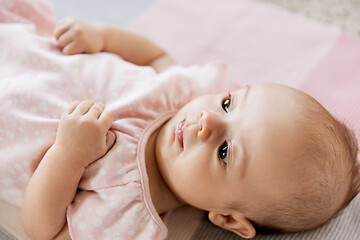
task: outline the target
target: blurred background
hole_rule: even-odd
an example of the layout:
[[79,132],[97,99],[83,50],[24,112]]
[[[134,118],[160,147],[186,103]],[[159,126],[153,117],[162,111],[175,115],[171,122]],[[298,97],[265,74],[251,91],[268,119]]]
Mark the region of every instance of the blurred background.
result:
[[55,9],[56,14],[56,18],[59,20],[65,17],[70,16],[91,22],[105,22],[114,24],[119,25],[123,25],[133,18],[139,13],[147,8],[154,0],[86,0],[49,0],[53,5]]
[[[123,26],[125,24],[142,11],[149,7],[154,0],[75,0],[50,0],[55,7],[56,11],[57,19],[61,19],[68,16],[71,16],[91,22],[105,22]],[[360,36],[360,0],[257,0],[274,4],[305,16],[319,20],[319,21],[338,26],[347,32],[351,32]]]

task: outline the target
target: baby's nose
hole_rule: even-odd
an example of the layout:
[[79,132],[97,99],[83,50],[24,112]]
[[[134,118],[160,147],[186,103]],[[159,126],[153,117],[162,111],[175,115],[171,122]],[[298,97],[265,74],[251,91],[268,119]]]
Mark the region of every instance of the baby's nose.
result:
[[218,133],[222,131],[224,127],[224,123],[220,116],[214,113],[210,112],[202,111],[200,115],[199,124],[198,137],[203,140],[207,139],[213,135]]

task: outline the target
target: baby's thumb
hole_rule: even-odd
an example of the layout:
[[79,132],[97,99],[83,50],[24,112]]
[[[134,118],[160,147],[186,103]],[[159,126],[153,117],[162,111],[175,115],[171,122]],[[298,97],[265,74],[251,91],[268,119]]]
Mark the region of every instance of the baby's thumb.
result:
[[115,133],[109,130],[107,133],[106,138],[106,143],[107,151],[114,145],[116,138],[116,137]]

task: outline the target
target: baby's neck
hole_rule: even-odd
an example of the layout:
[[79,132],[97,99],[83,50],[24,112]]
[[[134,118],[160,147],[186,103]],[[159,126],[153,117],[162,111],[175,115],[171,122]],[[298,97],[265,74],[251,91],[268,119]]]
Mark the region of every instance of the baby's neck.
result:
[[151,198],[156,209],[158,214],[160,215],[168,211],[176,208],[184,204],[178,199],[176,197],[169,188],[162,176],[159,170],[156,159],[155,148],[156,139],[160,130],[158,129],[151,135],[146,145],[145,152],[145,158],[147,174],[148,175]]

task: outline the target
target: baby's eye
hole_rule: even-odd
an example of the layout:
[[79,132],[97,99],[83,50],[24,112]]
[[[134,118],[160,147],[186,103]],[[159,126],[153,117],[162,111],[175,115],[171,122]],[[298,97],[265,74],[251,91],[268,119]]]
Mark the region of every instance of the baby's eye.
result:
[[218,151],[219,159],[225,164],[227,164],[227,159],[228,145],[226,141],[224,141],[224,143],[219,147]]
[[223,110],[227,113],[229,111],[231,103],[231,94],[229,93],[228,97],[223,100],[222,105]]

